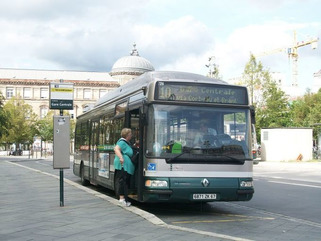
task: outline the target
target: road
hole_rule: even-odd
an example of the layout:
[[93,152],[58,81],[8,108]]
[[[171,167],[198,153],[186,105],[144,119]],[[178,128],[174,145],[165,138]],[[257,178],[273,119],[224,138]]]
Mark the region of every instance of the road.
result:
[[[214,202],[206,204],[184,204],[133,204],[138,207],[154,214],[168,224],[210,232],[219,233],[252,240],[320,240],[321,232],[321,162],[311,163],[276,163],[262,162],[254,166],[255,193],[253,199],[248,202]],[[52,169],[52,162],[47,160],[34,160],[10,159],[13,161],[19,161],[19,164],[25,165],[43,171],[59,175],[59,170]],[[72,169],[64,169],[65,177],[80,184],[80,179],[72,174]],[[91,187],[106,193],[106,195],[113,195],[102,188]]]
[[164,205],[160,208],[151,207],[147,210],[155,214],[167,223],[193,228],[206,231],[211,231],[256,240],[320,240],[321,230],[321,163],[262,163],[254,166],[255,193],[252,200],[248,202],[225,202],[211,203],[204,205]]

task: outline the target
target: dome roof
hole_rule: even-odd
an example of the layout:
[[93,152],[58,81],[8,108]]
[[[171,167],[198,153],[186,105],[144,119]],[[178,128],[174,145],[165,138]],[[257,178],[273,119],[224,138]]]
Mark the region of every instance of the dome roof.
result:
[[140,57],[136,48],[135,47],[136,46],[134,43],[134,47],[131,53],[130,56],[126,56],[121,58],[116,61],[111,70],[110,75],[127,74],[135,74],[139,75],[148,71],[153,71],[155,70],[151,63],[146,59],[142,57]]

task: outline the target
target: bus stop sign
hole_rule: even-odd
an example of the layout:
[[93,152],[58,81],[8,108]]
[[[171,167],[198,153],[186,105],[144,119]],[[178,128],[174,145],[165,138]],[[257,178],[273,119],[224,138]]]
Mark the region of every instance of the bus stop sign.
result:
[[73,83],[50,83],[50,109],[70,110],[74,109],[73,108]]

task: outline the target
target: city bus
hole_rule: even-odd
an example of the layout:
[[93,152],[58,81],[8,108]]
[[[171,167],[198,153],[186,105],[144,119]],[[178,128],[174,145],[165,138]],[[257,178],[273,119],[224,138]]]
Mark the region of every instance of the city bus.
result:
[[[139,143],[139,159],[135,170],[135,174],[131,177],[129,197],[140,202],[201,202],[224,201],[247,201],[251,199],[254,193],[253,180],[253,163],[251,126],[255,120],[254,108],[249,104],[247,87],[231,85],[223,81],[191,73],[167,71],[154,71],[143,74],[107,94],[97,101],[94,107],[78,117],[76,122],[75,137],[75,152],[73,166],[73,171],[75,175],[79,176],[83,185],[93,184],[103,186],[114,191],[117,197],[118,183],[115,179],[114,156],[114,148],[123,127],[131,128],[133,134],[132,143]],[[202,143],[195,144],[194,139],[201,123],[207,123],[207,132]],[[237,128],[226,128],[227,125],[232,126],[242,127],[242,135],[236,132]]]

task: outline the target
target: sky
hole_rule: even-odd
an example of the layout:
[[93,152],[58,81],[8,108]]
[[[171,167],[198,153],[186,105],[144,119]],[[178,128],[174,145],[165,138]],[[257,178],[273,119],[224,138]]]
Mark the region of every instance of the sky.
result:
[[[192,0],[86,0],[1,0],[0,5],[0,68],[110,72],[114,63],[120,58],[129,55],[135,42],[140,55],[150,61],[156,70],[171,70],[191,72],[206,75],[209,69],[205,66],[212,55],[224,81],[241,76],[251,53],[256,54],[281,48],[285,49],[293,45],[295,30],[297,35],[297,41],[307,41],[313,38],[321,38],[321,27],[320,0],[231,0],[227,1],[213,0],[196,1]],[[314,51],[310,45],[298,49],[298,86],[302,91],[313,88],[313,74],[321,70],[321,43]],[[291,85],[291,64],[286,53],[282,51],[258,57],[257,60],[262,62],[264,68],[272,72],[279,72],[285,76],[285,85]]]

